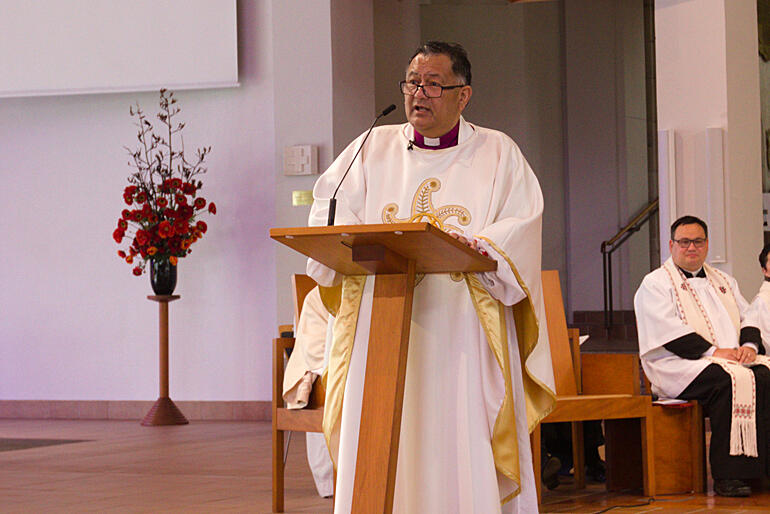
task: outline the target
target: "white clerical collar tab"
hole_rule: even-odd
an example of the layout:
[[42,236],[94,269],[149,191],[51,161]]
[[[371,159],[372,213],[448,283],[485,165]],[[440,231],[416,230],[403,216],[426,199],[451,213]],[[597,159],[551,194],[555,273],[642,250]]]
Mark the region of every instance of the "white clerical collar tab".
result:
[[442,143],[441,142],[440,138],[434,138],[424,137],[424,144],[428,146],[438,146]]

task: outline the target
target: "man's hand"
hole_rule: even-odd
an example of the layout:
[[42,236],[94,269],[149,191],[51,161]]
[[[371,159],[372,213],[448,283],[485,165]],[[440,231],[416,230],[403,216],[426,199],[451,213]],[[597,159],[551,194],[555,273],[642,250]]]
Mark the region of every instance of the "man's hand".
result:
[[463,236],[457,233],[453,232],[448,232],[449,235],[464,244],[465,244],[475,251],[477,251],[483,255],[488,256],[488,253],[484,249],[480,247],[475,239],[469,240]]
[[735,350],[736,354],[736,360],[741,363],[750,363],[756,361],[757,352],[753,348],[746,346],[741,346]]
[[738,361],[738,357],[737,353],[738,349],[719,348],[714,351],[713,356],[715,357],[722,358],[733,361]]

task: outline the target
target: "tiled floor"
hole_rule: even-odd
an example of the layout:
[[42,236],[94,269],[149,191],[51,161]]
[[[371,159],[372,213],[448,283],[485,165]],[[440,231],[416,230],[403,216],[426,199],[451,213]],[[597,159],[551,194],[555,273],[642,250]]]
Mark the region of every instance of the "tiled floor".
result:
[[[266,513],[271,511],[270,425],[265,422],[196,422],[183,426],[161,427],[142,427],[135,421],[0,420],[0,438],[85,439],[89,441],[5,452],[0,452],[0,512],[245,512]],[[607,494],[601,485],[590,485],[585,491],[576,491],[567,483],[554,490],[545,492],[543,512],[598,512],[613,507],[612,512],[770,512],[770,493],[763,492],[746,499],[721,498],[710,495],[683,495],[660,498],[647,505],[647,499],[637,494]],[[332,511],[332,501],[317,496],[305,458],[304,437],[298,434],[292,440],[287,463],[286,512],[324,514]]]

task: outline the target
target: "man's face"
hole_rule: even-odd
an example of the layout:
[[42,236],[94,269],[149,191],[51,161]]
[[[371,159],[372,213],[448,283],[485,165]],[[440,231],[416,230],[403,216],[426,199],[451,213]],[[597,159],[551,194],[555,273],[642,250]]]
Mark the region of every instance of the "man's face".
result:
[[[405,109],[407,119],[418,132],[426,137],[437,138],[449,132],[457,123],[471,96],[472,91],[470,85],[460,88],[444,90],[439,98],[427,98],[420,87],[415,95],[404,95]],[[453,74],[450,56],[442,54],[419,54],[411,61],[406,74],[406,81],[424,85],[432,85],[450,86],[461,84],[462,80]]]
[[766,278],[770,279],[770,267],[768,264],[770,261],[770,254],[768,254],[765,264],[762,269],[763,273]]
[[706,237],[704,229],[697,223],[680,225],[676,230],[673,238],[679,241],[684,239],[689,240],[704,239],[705,243],[701,248],[697,248],[694,243],[689,244],[686,248],[681,247],[676,241],[669,241],[670,252],[674,263],[681,268],[690,272],[698,271],[704,264],[708,251],[708,241]]

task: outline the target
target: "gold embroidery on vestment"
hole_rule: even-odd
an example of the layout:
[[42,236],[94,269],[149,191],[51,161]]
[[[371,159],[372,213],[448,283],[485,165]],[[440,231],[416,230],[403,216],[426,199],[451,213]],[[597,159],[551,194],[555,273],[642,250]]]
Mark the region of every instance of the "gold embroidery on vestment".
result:
[[385,206],[382,213],[382,219],[384,223],[427,222],[446,232],[450,231],[463,232],[459,227],[447,223],[448,218],[456,217],[459,225],[468,226],[471,220],[471,215],[468,209],[459,205],[448,205],[437,207],[433,206],[432,193],[441,189],[441,181],[436,178],[428,178],[420,184],[413,198],[410,217],[400,218],[397,215],[399,209],[397,203],[390,203]]

